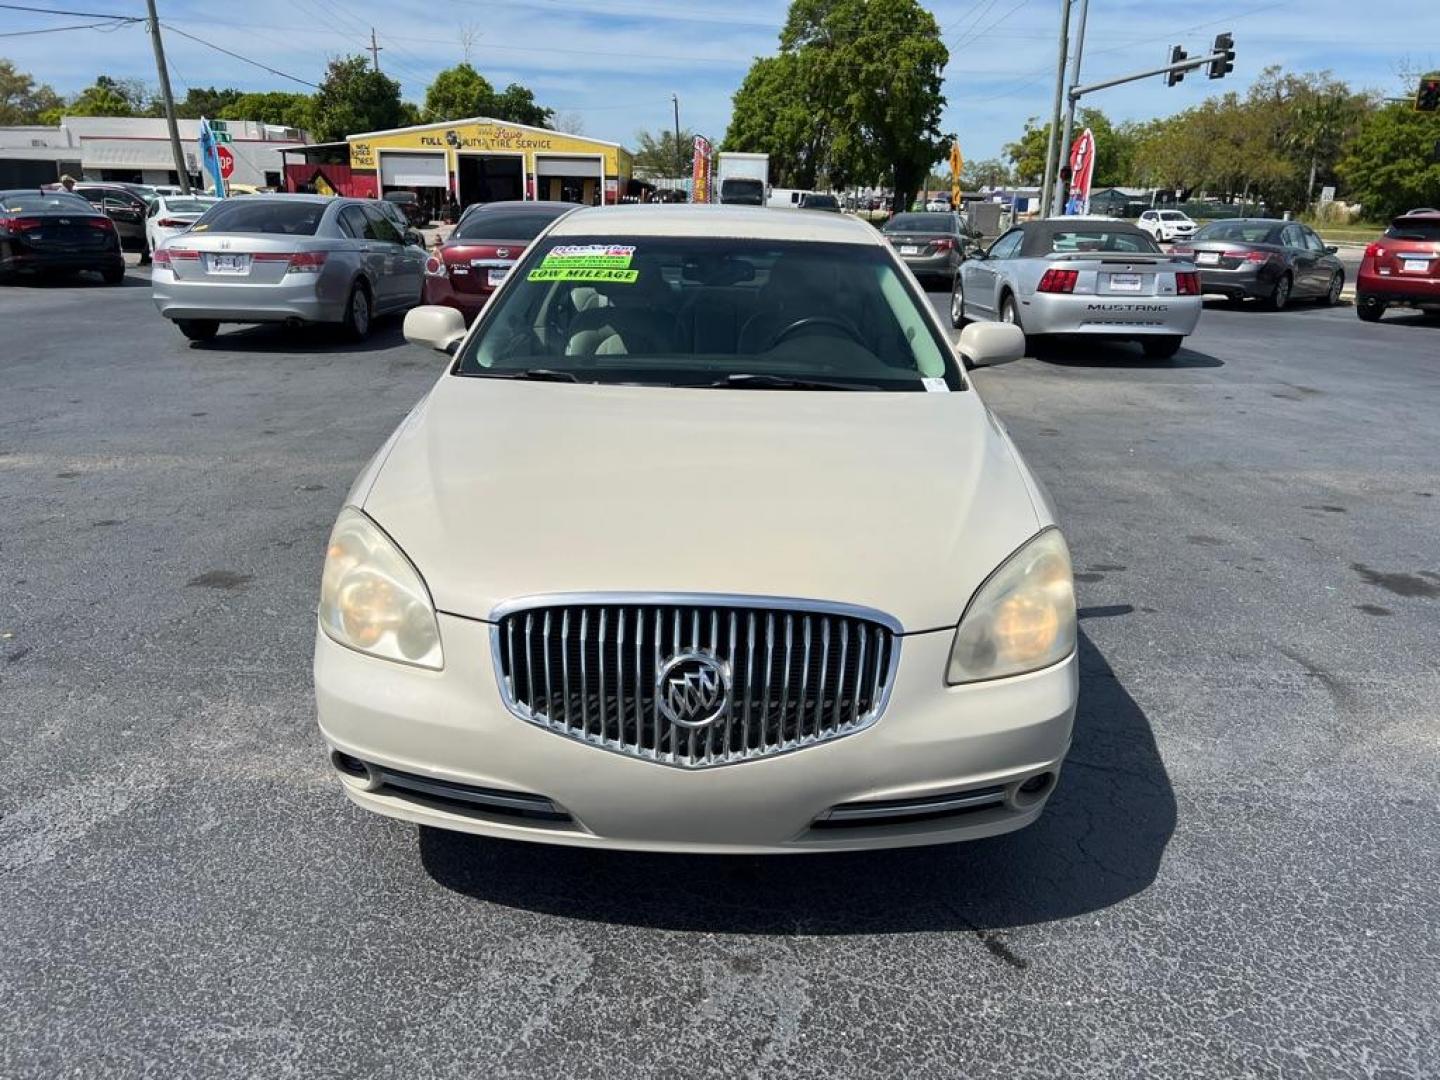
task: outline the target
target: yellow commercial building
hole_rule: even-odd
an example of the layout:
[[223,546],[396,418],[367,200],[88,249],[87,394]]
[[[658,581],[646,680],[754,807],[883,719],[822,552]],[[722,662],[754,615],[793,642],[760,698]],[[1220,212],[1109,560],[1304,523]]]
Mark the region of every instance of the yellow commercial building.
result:
[[377,195],[404,190],[415,192],[424,205],[438,212],[452,199],[462,208],[470,203],[520,199],[568,201],[584,205],[617,202],[624,194],[632,172],[632,155],[618,144],[484,117],[352,135],[348,137],[351,195]]

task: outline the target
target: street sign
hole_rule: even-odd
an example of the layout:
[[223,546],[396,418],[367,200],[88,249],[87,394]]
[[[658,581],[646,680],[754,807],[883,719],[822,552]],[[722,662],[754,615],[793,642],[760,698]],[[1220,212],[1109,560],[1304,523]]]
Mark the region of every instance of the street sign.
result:
[[235,166],[235,159],[231,150],[222,145],[217,148],[217,155],[219,160],[222,177],[227,180],[232,176]]
[[1335,201],[1336,187],[1327,185],[1322,187],[1319,199],[1320,205],[1325,205]]

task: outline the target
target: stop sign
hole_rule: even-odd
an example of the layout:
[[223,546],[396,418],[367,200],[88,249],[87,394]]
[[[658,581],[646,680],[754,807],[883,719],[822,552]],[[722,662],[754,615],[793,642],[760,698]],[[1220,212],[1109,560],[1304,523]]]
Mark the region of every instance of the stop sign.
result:
[[225,146],[222,145],[216,148],[221,174],[224,179],[228,179],[232,176],[235,166],[235,160],[232,152]]

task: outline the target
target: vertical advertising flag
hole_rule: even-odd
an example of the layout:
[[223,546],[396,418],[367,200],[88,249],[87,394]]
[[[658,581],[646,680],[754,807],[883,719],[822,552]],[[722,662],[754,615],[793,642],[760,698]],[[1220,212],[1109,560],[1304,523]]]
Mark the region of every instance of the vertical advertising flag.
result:
[[692,203],[707,203],[711,201],[711,170],[713,154],[711,144],[702,136],[696,136],[694,142],[692,168]]
[[199,143],[200,155],[203,170],[209,172],[213,179],[215,192],[218,197],[224,197],[226,193],[225,180],[219,153],[219,145],[207,119],[203,116],[200,121]]
[[1071,183],[1069,196],[1064,211],[1069,215],[1084,215],[1089,213],[1090,196],[1094,169],[1095,147],[1092,131],[1086,127],[1075,140],[1070,151]]
[[960,179],[960,175],[963,168],[963,159],[958,139],[953,142],[949,158],[949,165],[952,176],[951,185],[951,194],[952,208],[958,209],[961,203],[962,193]]

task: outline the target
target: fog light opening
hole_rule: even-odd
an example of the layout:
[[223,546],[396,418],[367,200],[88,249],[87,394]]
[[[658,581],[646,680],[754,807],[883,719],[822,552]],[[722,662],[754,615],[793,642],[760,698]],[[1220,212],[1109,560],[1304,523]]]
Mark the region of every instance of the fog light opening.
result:
[[333,750],[329,756],[333,768],[344,776],[356,781],[366,790],[373,790],[381,786],[381,780],[364,761],[338,750]]
[[1046,771],[1027,778],[1015,790],[1014,800],[1017,805],[1028,806],[1033,804],[1048,795],[1055,783],[1056,775],[1050,771]]

